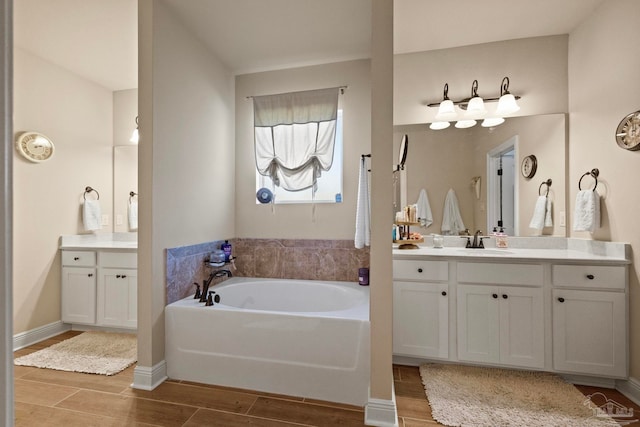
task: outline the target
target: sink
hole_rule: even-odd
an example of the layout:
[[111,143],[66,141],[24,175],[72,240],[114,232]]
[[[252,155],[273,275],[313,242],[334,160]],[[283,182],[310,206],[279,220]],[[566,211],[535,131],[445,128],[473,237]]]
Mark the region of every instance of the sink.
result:
[[507,255],[515,253],[504,249],[479,249],[465,248],[461,248],[457,251],[469,255]]

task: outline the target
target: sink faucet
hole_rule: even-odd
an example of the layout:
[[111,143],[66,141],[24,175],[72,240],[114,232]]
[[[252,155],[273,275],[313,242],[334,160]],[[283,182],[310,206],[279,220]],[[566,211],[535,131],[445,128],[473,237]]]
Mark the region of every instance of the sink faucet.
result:
[[219,270],[213,273],[213,276],[217,278],[220,277],[224,276],[226,275],[228,277],[232,277],[232,274],[230,270],[222,269],[224,270]]
[[477,230],[474,234],[473,238],[473,242],[469,237],[464,237],[462,238],[467,238],[467,242],[466,247],[469,248],[480,249],[484,249],[483,239],[488,238],[488,237],[482,235],[482,231],[481,230]]

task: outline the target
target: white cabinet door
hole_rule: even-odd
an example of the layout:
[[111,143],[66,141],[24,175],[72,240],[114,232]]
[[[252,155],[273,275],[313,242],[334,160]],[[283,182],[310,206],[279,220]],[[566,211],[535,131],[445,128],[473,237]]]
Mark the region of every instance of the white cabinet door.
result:
[[137,328],[137,271],[133,270],[109,268],[102,268],[98,283],[97,312],[97,324],[107,326],[133,328]]
[[500,307],[500,360],[501,364],[535,368],[544,368],[544,322],[543,317],[542,288],[501,287],[499,291]]
[[553,320],[553,357],[554,369],[561,371],[600,375],[611,377],[627,377],[626,316],[625,293],[618,292],[570,290],[554,289],[553,294],[552,310]]
[[62,267],[62,321],[67,323],[94,324],[96,320],[96,307],[95,303],[96,291],[96,269],[85,267]]
[[502,286],[458,285],[458,356],[460,360],[518,366],[544,368],[544,326],[541,288],[533,288]]
[[415,356],[434,358],[448,358],[448,341],[449,327],[448,311],[449,297],[448,284],[438,284],[419,282],[396,282],[394,283],[393,308],[393,353],[398,355]]
[[458,356],[459,360],[495,363],[499,363],[499,298],[498,287],[475,285],[458,285],[457,292],[457,324]]

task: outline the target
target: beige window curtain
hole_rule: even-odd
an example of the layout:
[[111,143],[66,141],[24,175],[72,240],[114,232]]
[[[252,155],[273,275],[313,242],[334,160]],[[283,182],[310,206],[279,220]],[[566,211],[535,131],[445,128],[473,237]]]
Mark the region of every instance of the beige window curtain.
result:
[[260,174],[270,177],[275,185],[290,191],[298,191],[310,188],[316,189],[318,179],[323,171],[327,171],[332,167],[336,130],[339,88],[316,90],[254,97],[254,131],[256,166]]

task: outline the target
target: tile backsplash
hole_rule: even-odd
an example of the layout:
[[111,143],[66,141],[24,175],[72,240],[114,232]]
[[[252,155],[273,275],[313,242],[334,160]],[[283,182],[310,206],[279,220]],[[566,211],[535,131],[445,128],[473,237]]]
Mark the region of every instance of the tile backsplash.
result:
[[[359,249],[354,248],[353,240],[270,239],[239,238],[230,240],[233,246],[233,254],[236,258],[235,264],[237,269],[232,271],[234,275],[244,277],[302,279],[336,281],[358,281],[358,268],[369,267],[369,248]],[[212,270],[204,262],[212,251],[219,248],[224,240],[220,240],[195,245],[166,249],[167,279],[167,305],[194,293],[195,289],[194,282],[201,284]],[[213,284],[226,280],[223,277]]]

